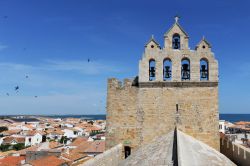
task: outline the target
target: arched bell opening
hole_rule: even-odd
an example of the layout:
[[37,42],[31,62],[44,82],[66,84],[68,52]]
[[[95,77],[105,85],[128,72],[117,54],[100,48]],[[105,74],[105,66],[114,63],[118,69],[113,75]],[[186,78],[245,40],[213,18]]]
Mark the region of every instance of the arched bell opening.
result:
[[172,40],[172,48],[175,49],[180,49],[180,35],[176,33],[176,34],[173,35]]
[[208,60],[203,58],[203,59],[200,60],[200,80],[209,80],[209,69]]
[[165,81],[173,79],[172,78],[172,63],[170,59],[165,59],[163,62],[163,80]]
[[155,60],[153,59],[152,58],[149,62],[149,81],[154,81],[155,79]]
[[184,80],[190,80],[190,60],[188,58],[184,58],[183,60],[182,58],[181,65],[181,79]]

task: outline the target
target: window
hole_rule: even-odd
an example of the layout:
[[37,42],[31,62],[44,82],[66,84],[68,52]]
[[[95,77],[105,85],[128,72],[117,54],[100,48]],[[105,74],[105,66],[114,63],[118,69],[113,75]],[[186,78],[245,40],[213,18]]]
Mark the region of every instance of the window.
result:
[[155,60],[151,59],[149,62],[149,81],[151,81],[155,80]]
[[124,148],[125,156],[125,160],[131,153],[131,147],[127,146],[125,146]]
[[172,63],[170,59],[165,59],[163,62],[163,80],[166,81],[167,80],[171,80],[172,76]]
[[208,61],[205,59],[201,59],[200,62],[200,80],[208,80],[209,79],[209,75],[207,74],[209,74],[208,67]]
[[181,61],[182,68],[181,66],[181,79],[184,80],[190,80],[190,63],[189,59],[185,58]]
[[172,40],[172,48],[175,49],[180,49],[180,35],[178,34],[174,34]]

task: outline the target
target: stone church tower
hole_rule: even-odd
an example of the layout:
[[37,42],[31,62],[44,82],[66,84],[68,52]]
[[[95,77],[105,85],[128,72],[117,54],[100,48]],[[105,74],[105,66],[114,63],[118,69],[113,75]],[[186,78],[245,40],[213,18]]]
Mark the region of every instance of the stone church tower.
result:
[[215,149],[219,150],[219,135],[218,128],[219,124],[218,103],[218,63],[211,50],[211,46],[207,40],[203,37],[193,51],[189,47],[189,36],[180,25],[177,16],[173,25],[164,35],[164,45],[162,49],[153,36],[147,43],[142,58],[139,63],[139,76],[133,80],[125,79],[123,83],[114,78],[108,80],[107,109],[107,122],[106,145],[108,149],[120,143],[124,145],[125,150],[128,154],[144,144],[148,143],[154,138],[170,132],[176,127],[181,131],[197,139],[202,141]]

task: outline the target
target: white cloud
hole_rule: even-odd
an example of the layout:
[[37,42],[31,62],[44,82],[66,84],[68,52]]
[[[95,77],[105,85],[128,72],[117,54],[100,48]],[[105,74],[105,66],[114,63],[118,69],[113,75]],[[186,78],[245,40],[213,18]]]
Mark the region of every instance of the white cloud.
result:
[[36,98],[32,96],[16,96],[0,97],[0,106],[1,114],[9,114],[7,115],[14,114],[35,114],[39,115],[44,114],[101,114],[105,113],[105,102],[100,102],[104,96],[100,93],[91,93],[87,95],[81,94],[83,95],[67,95],[61,94],[45,96],[39,96]]
[[4,49],[8,48],[8,46],[0,43],[0,51],[4,50]]
[[91,75],[103,74],[105,70],[106,73],[116,73],[121,72],[118,68],[118,67],[113,65],[113,64],[107,62],[89,61],[91,62],[85,61],[61,61],[47,60],[48,64],[46,64],[43,68],[48,70],[61,71],[76,71],[82,73],[82,74]]
[[[112,75],[119,71],[118,68],[118,64],[112,63],[98,62],[72,61],[55,61],[50,60],[38,65],[31,65],[16,63],[0,63],[0,114],[65,114],[69,113],[76,114],[89,114],[104,113],[105,111],[106,82],[107,76],[104,74]],[[20,85],[20,90],[18,94],[13,90],[16,85]],[[30,78],[25,78],[27,74]],[[11,94],[8,96],[5,94],[7,93]],[[38,95],[38,98],[33,97]]]
[[119,68],[118,66],[119,64],[115,62],[112,63],[108,62],[102,62],[94,61],[94,62],[90,60],[90,62],[86,61],[62,61],[50,60],[46,60],[45,63],[38,65],[17,64],[18,63],[0,63],[0,69],[3,70],[10,70],[29,71],[67,71],[78,72],[87,75],[96,75],[106,73],[118,73],[122,72]]

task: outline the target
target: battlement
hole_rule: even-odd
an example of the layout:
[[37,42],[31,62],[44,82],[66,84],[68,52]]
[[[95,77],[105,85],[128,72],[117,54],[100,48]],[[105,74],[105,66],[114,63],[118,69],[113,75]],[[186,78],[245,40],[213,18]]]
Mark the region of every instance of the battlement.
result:
[[128,88],[134,86],[134,87],[138,86],[138,77],[136,77],[133,79],[126,78],[122,81],[118,80],[120,79],[114,78],[109,78],[108,81],[108,87],[110,88],[114,88],[121,89]]

